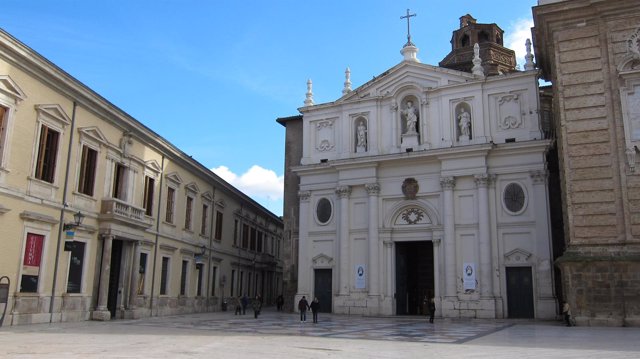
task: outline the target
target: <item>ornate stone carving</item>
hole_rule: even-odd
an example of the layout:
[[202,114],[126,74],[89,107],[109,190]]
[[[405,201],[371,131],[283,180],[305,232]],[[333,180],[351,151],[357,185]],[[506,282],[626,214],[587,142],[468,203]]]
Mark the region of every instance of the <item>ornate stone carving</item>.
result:
[[396,218],[393,224],[402,226],[405,225],[428,224],[432,223],[429,217],[422,208],[416,207],[410,207],[402,210]]
[[636,156],[637,151],[635,146],[630,146],[632,147],[627,148],[625,152],[627,157],[627,161],[631,172],[633,173],[635,172],[635,168]]
[[377,183],[368,183],[370,184],[365,184],[365,188],[368,194],[371,195],[378,195],[380,191],[380,185]]
[[298,196],[300,200],[301,201],[309,201],[311,193],[310,191],[300,191],[298,192]]
[[441,187],[446,190],[446,189],[450,189],[450,190],[455,188],[455,178],[453,177],[442,177],[440,180]]
[[325,120],[323,121],[317,121],[316,126],[317,150],[321,152],[325,152],[333,150],[335,146],[333,139],[334,133],[333,134],[334,128],[333,129],[334,120]]
[[339,199],[340,198],[346,198],[350,196],[351,190],[350,186],[340,186],[336,188],[335,192]]
[[485,173],[486,174],[478,174],[474,175],[474,180],[476,184],[476,186],[480,188],[485,187],[486,187],[489,185],[490,179],[489,175]]
[[546,171],[542,170],[536,170],[534,171],[530,171],[530,176],[532,179],[533,184],[546,184],[548,174]]
[[416,196],[419,190],[419,185],[416,179],[414,178],[407,178],[403,181],[402,188],[402,192],[407,200],[412,200],[416,199]]
[[501,129],[505,130],[508,129],[513,129],[517,128],[521,126],[522,122],[521,120],[513,116],[507,116],[500,121],[500,125]]
[[627,41],[627,52],[632,56],[636,58],[640,59],[640,28],[638,28],[635,32],[631,34],[631,35]]

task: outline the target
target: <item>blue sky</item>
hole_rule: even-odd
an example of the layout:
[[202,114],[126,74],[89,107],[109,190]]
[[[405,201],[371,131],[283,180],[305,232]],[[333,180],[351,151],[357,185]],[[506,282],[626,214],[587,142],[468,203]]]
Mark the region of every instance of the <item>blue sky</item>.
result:
[[481,23],[497,23],[505,32],[505,44],[522,56],[532,22],[531,8],[537,0],[397,1],[283,1],[103,0],[90,1],[2,0],[0,27],[45,57],[193,157],[278,215],[282,215],[282,180],[284,160],[284,128],[275,122],[275,118],[296,115],[304,100],[307,79],[312,79],[315,103],[331,102],[341,96],[345,67],[350,66],[352,87],[356,88],[403,60],[399,52],[406,39],[406,21],[400,19],[408,7],[416,16],[411,23],[412,40],[420,50],[418,57],[423,63],[436,65],[449,53],[452,31],[459,27],[459,16],[469,13]]

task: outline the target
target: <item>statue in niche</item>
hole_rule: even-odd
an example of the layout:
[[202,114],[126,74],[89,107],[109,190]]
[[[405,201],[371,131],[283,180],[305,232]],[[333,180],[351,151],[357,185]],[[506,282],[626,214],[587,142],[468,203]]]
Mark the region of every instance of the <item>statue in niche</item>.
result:
[[416,134],[416,124],[418,120],[418,111],[413,105],[413,101],[407,101],[406,108],[402,112],[405,116],[406,126],[406,130],[405,134]]
[[356,152],[364,152],[366,151],[367,141],[367,129],[365,125],[365,121],[361,119],[358,123],[356,131]]
[[461,136],[465,136],[468,138],[470,135],[471,117],[469,113],[463,108],[462,108],[460,113],[458,116],[459,123],[458,124],[460,131]]

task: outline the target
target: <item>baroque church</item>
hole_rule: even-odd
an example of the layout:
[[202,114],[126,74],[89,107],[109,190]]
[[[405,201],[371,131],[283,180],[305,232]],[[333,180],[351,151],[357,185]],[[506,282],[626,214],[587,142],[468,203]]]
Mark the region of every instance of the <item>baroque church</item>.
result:
[[545,96],[541,95],[529,40],[524,70],[517,70],[514,51],[503,47],[503,30],[495,24],[480,24],[470,14],[460,17],[460,27],[452,33],[452,51],[436,66],[421,63],[408,26],[407,43],[401,48],[401,62],[357,88],[351,89],[350,72],[347,68],[342,96],[331,103],[314,103],[311,79],[307,83],[306,99],[297,116],[278,118],[278,122],[286,128],[285,173],[285,221],[284,282],[285,294],[297,299],[318,297],[322,311],[358,315],[416,315],[425,313],[424,302],[434,298],[438,316],[453,318],[556,318],[557,298],[554,280],[547,156],[553,144]]

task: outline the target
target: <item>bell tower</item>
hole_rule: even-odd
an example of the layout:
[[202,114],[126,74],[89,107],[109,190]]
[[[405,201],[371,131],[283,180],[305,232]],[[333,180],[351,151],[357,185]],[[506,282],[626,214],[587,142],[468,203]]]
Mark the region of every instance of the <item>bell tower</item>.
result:
[[488,76],[516,71],[516,59],[514,51],[503,46],[503,39],[504,31],[494,23],[490,24],[483,24],[477,23],[475,18],[468,14],[460,17],[460,28],[454,31],[451,40],[452,50],[439,64],[438,66],[472,73],[474,52],[473,48],[476,43],[479,44],[482,66]]

